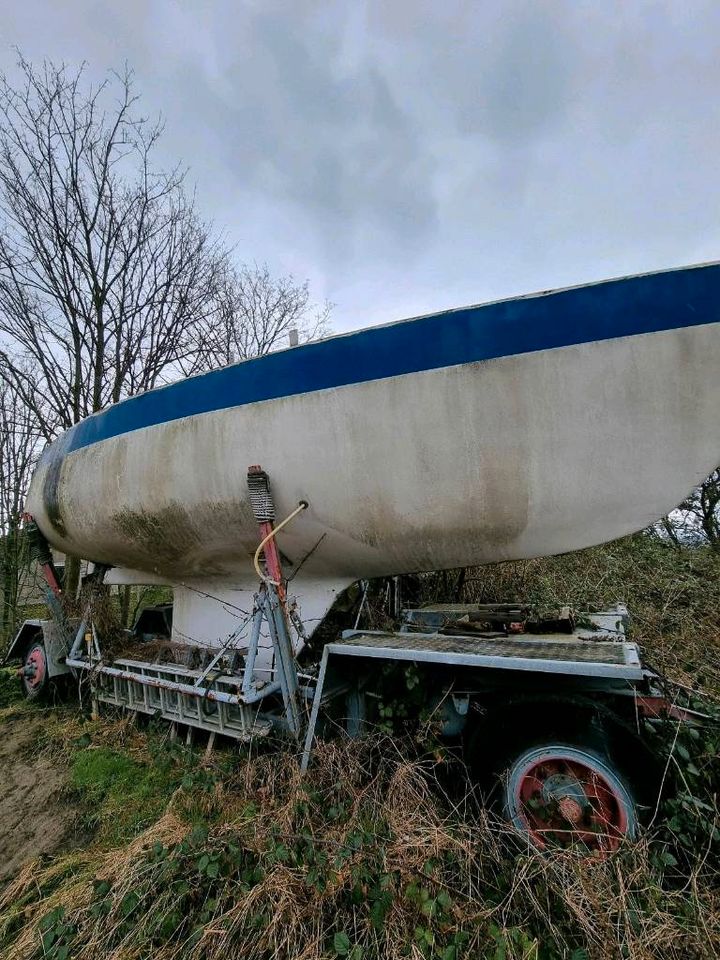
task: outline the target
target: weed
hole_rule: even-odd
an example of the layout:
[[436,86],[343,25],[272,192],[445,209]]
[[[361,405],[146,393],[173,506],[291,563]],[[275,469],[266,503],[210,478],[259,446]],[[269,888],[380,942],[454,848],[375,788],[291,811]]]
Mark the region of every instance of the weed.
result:
[[23,701],[23,695],[17,673],[15,669],[7,668],[0,668],[0,709],[11,707]]
[[[14,911],[14,923],[4,926],[4,957],[68,956],[83,960],[114,956],[216,960],[230,953],[257,960],[273,957],[458,960],[478,957],[547,960],[602,960],[626,955],[637,960],[710,958],[720,945],[713,863],[708,859],[688,866],[658,859],[658,851],[668,852],[667,836],[624,847],[608,862],[588,861],[568,850],[549,857],[528,850],[506,827],[469,801],[462,809],[442,798],[425,765],[402,758],[402,744],[371,740],[320,744],[316,763],[304,781],[291,750],[249,757],[244,766],[224,775],[210,772],[204,780],[177,767],[178,788],[170,795],[163,814],[135,838],[110,847],[107,834],[83,858],[76,854],[62,876],[58,863],[36,867],[0,899],[0,918]],[[91,790],[99,806],[117,812],[117,791],[133,790],[133,779],[150,775],[115,748],[84,749],[93,758],[73,765],[79,790]],[[198,819],[199,794],[206,814]],[[95,776],[102,788],[85,782]]]
[[[8,960],[134,958],[218,960],[232,954],[251,960],[402,960],[616,960],[710,960],[720,954],[720,904],[718,864],[718,726],[685,727],[669,722],[654,733],[666,759],[666,793],[641,839],[600,862],[568,849],[541,855],[477,804],[475,796],[446,798],[434,778],[435,763],[422,759],[396,704],[418,692],[417,672],[413,668],[385,678],[378,688],[378,718],[394,735],[319,743],[309,775],[301,777],[295,749],[287,745],[273,752],[256,746],[207,770],[193,754],[124,721],[87,722],[62,712],[50,715],[48,745],[62,737],[72,785],[81,808],[94,811],[96,834],[91,846],[50,863],[29,865],[0,895],[0,957]],[[585,607],[594,597],[601,606],[624,598],[635,614],[634,635],[668,671],[688,687],[714,695],[720,597],[717,561],[704,552],[678,552],[648,537],[638,537],[568,557],[501,565],[467,580],[468,599],[489,600],[520,596],[550,605],[563,599]]]

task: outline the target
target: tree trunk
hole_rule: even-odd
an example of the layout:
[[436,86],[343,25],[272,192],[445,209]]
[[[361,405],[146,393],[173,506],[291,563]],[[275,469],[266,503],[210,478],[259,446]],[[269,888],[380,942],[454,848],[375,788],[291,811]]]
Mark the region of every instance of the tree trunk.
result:
[[130,610],[131,586],[128,585],[119,587],[120,624],[122,628],[127,629],[130,625],[128,622]]
[[18,521],[13,517],[8,524],[8,531],[4,539],[2,590],[2,637],[7,642],[14,632],[17,615],[17,605],[19,570],[18,555]]

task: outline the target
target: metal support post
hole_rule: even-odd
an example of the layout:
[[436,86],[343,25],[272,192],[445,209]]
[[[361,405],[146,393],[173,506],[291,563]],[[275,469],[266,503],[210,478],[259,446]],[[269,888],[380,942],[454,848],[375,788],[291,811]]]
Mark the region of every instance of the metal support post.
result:
[[264,609],[257,595],[254,602],[253,620],[250,641],[246,658],[241,690],[244,698],[250,696],[255,692],[252,687],[255,664],[259,643],[261,626],[264,616]]
[[270,586],[264,590],[263,604],[275,651],[275,663],[284,703],[286,720],[290,731],[297,739],[300,735],[302,722],[300,714],[298,692],[299,685],[292,646],[288,630],[285,612],[278,593]]
[[[269,627],[275,653],[276,682],[280,684],[288,729],[298,739],[300,735],[302,725],[298,693],[299,686],[292,643],[290,638],[286,591],[280,554],[274,535],[309,505],[304,501],[275,529],[275,508],[268,477],[260,465],[253,465],[248,470],[247,481],[254,513],[260,529],[261,543],[255,558],[255,564],[259,574],[258,555],[262,546],[268,576],[263,578],[264,582],[256,599],[256,606],[261,607]],[[243,686],[243,692],[249,691],[260,632],[260,621],[256,619],[253,624],[253,630]]]
[[323,651],[318,678],[309,721],[307,729],[301,763],[301,770],[303,773],[307,770],[314,740],[317,721],[323,693],[328,661],[328,647],[326,646]]

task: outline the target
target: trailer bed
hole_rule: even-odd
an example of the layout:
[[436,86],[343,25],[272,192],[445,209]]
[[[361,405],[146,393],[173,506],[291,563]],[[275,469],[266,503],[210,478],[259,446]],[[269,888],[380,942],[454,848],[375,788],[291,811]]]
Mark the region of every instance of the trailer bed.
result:
[[354,656],[423,662],[433,662],[495,669],[516,670],[638,680],[643,677],[638,646],[628,641],[589,640],[561,634],[546,635],[541,638],[514,639],[497,636],[460,637],[438,634],[398,633],[369,631],[359,632],[346,632],[341,639],[326,646],[326,656]]
[[591,681],[619,681],[631,684],[643,679],[644,673],[637,645],[621,638],[623,633],[614,634],[618,639],[592,639],[574,634],[545,634],[541,638],[524,635],[518,639],[496,634],[480,634],[473,636],[450,636],[435,632],[430,633],[367,631],[345,631],[339,640],[324,646],[302,760],[302,768],[306,769],[309,762],[319,711],[327,696],[332,696],[333,681],[328,679],[335,671],[327,669],[331,662],[351,658],[379,659],[503,671],[521,671],[587,679]]

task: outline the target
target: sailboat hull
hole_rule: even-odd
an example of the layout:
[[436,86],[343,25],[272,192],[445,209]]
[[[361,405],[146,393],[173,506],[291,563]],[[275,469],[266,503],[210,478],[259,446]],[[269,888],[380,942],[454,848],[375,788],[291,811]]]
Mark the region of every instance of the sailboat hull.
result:
[[[720,461],[720,267],[710,266],[633,278],[447,313],[332,339],[198,377],[124,402],[78,425],[48,449],[33,480],[28,506],[53,546],[70,553],[135,571],[134,576],[245,594],[255,580],[250,561],[258,539],[245,481],[247,466],[260,463],[270,476],[279,517],[304,499],[311,505],[280,537],[289,572],[320,598],[308,604],[319,617],[339,588],[356,579],[556,554],[607,541],[640,529],[675,507]],[[571,317],[560,331],[546,319],[564,311]],[[186,628],[192,637],[202,629],[195,621]]]

